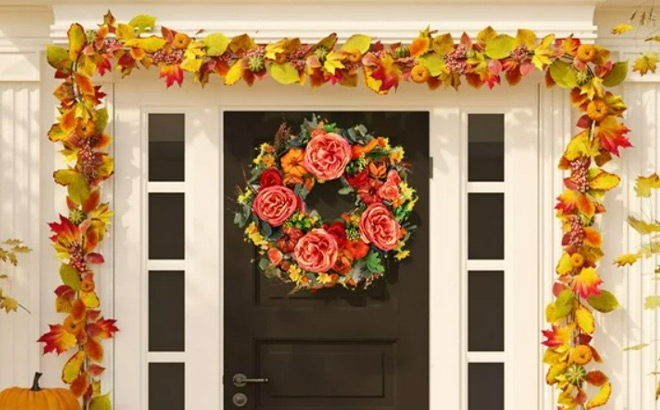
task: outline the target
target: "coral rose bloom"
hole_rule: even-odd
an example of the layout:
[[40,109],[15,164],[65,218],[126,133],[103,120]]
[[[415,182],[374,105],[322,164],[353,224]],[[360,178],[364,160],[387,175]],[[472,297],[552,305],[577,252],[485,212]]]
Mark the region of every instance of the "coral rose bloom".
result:
[[323,229],[313,229],[299,240],[295,247],[293,257],[301,268],[310,272],[325,272],[332,268],[336,262],[338,254],[338,246],[334,237]]
[[253,212],[261,219],[267,222],[274,227],[280,226],[297,210],[299,202],[298,198],[291,189],[281,186],[270,186],[259,191],[253,203]]
[[321,180],[331,180],[339,178],[344,172],[345,168],[351,157],[351,149],[349,144],[344,138],[337,134],[333,133],[317,133],[309,142],[305,150],[303,163],[305,168],[312,174]]
[[359,224],[360,235],[363,241],[367,243],[372,243],[378,248],[384,251],[389,251],[395,248],[398,242],[400,235],[400,227],[394,216],[384,204],[380,203],[375,203],[368,206],[361,216]]

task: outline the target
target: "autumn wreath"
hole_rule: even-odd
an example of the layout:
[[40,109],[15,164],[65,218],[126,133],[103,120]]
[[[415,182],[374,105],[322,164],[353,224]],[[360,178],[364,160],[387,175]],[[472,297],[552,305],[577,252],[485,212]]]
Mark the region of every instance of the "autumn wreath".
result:
[[[246,240],[258,247],[260,255],[258,265],[267,277],[276,277],[286,282],[295,284],[294,290],[313,290],[341,285],[348,288],[368,287],[385,273],[384,261],[391,255],[398,260],[406,258],[410,252],[404,248],[414,227],[408,221],[418,197],[406,181],[409,170],[404,160],[404,149],[399,146],[391,147],[387,138],[372,136],[363,124],[344,130],[315,116],[310,120],[305,120],[296,134],[284,123],[276,134],[274,144],[264,143],[257,148],[259,154],[254,159],[244,188],[239,188],[238,197],[239,208],[235,216],[235,223],[245,230]],[[314,210],[307,209],[304,200],[315,184],[338,179],[342,183],[339,195],[353,195],[355,207],[342,215],[340,220],[326,221]]]

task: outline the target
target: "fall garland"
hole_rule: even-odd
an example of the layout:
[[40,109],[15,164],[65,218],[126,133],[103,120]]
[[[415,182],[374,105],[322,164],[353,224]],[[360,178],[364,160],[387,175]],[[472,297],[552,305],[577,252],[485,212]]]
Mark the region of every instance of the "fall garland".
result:
[[[387,138],[372,136],[363,125],[342,129],[314,118],[304,121],[297,135],[284,123],[276,134],[274,144],[265,143],[260,146],[245,187],[239,191],[237,201],[241,205],[234,218],[238,226],[245,229],[246,240],[251,241],[260,251],[259,267],[267,277],[276,277],[295,286],[294,290],[315,290],[340,285],[352,289],[363,283],[364,289],[386,273],[383,262],[392,252],[397,260],[404,259],[411,252],[403,249],[414,227],[407,222],[417,200],[416,192],[405,182],[408,170],[404,161],[404,150],[401,146],[391,147]],[[352,195],[355,207],[342,215],[342,219],[329,224],[314,210],[306,209],[305,198],[316,184],[339,179],[343,185],[338,194]]]
[[[156,18],[140,14],[127,24],[117,23],[109,12],[98,27],[86,32],[80,24],[73,24],[68,32],[69,47],[47,46],[47,60],[63,81],[54,94],[60,102],[58,121],[48,133],[50,139],[63,145],[62,153],[70,166],[54,173],[56,182],[67,187],[69,215],[52,224],[54,246],[63,263],[60,272],[64,284],[57,289],[57,311],[67,314],[62,324],[56,324],[39,340],[45,343],[45,352],[75,351],[63,370],[63,379],[88,407],[110,408],[108,395],[102,395],[98,376],[103,372],[101,339],[108,338],[117,330],[113,321],[101,318],[92,267],[104,259],[95,251],[112,216],[107,203],[99,202],[101,183],[112,175],[112,159],[105,153],[111,138],[103,133],[108,114],[102,106],[103,94],[90,78],[116,68],[125,76],[135,68],[157,66],[168,87],[176,83],[181,85],[186,71],[203,86],[213,75],[221,77],[227,86],[243,80],[250,85],[267,75],[283,85],[309,81],[314,88],[326,83],[356,86],[360,73],[367,88],[384,95],[404,81],[426,84],[431,90],[441,86],[458,88],[463,79],[475,87],[499,85],[503,77],[512,86],[536,69],[545,72],[546,85],[570,89],[572,103],[583,114],[577,125],[583,130],[572,138],[558,166],[571,174],[563,181],[566,189],[559,199],[556,212],[564,228],[564,253],[557,267],[558,278],[554,287],[555,300],[546,309],[550,330],[544,331],[547,349],[543,360],[549,365],[546,382],[559,388],[559,409],[592,408],[606,404],[612,389],[607,377],[592,366],[601,359],[593,345],[594,311],[607,312],[619,307],[615,296],[602,289],[597,265],[602,256],[602,240],[596,224],[598,215],[604,212],[603,195],[618,184],[620,178],[600,168],[623,148],[630,146],[626,127],[619,121],[626,107],[620,98],[604,89],[620,84],[627,76],[628,62],[612,63],[609,51],[598,45],[581,44],[578,38],[548,35],[539,40],[531,30],[519,29],[515,37],[497,33],[490,26],[480,32],[474,41],[465,33],[457,44],[450,35],[425,30],[410,44],[383,44],[366,35],[354,34],[338,49],[335,33],[314,44],[304,44],[296,38],[261,45],[245,34],[230,39],[219,32],[192,37],[163,27],[160,35],[154,34]],[[587,385],[599,388],[589,399]]]

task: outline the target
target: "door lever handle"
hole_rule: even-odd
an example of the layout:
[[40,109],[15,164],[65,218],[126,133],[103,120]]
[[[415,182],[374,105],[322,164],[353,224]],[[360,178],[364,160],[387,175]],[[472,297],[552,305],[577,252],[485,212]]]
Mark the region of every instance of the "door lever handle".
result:
[[268,383],[269,381],[270,380],[266,377],[262,378],[248,378],[245,374],[239,373],[238,373],[233,376],[232,380],[233,384],[237,387],[243,387],[247,385],[249,383]]

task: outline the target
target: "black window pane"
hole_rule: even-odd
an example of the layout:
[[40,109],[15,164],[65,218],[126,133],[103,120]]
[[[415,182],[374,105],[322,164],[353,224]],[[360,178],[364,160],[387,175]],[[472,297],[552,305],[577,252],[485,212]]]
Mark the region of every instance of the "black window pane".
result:
[[149,193],[149,259],[184,259],[184,193]]
[[468,196],[468,259],[504,259],[504,194],[500,193],[470,193]]
[[504,351],[504,271],[469,271],[468,276],[468,351]]
[[149,114],[148,125],[149,151],[149,181],[184,181],[185,122],[185,118],[184,114],[163,113],[157,114]]
[[148,327],[149,333],[149,351],[185,351],[185,284],[184,271],[149,271],[149,317]]
[[149,410],[184,410],[185,404],[185,372],[184,363],[149,363]]
[[468,114],[468,181],[504,181],[504,114]]
[[504,363],[470,363],[468,366],[468,410],[504,410]]

